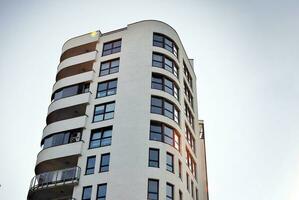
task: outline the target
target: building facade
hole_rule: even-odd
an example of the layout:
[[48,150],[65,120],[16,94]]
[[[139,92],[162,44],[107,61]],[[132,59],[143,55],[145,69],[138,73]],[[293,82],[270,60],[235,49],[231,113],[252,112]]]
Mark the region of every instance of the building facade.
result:
[[155,200],[208,200],[203,121],[198,120],[198,111],[196,87],[196,78],[193,67],[193,60],[188,58],[178,35],[174,29],[163,22],[152,20],[147,20],[130,24],[124,28],[105,33],[97,31],[70,39],[63,46],[56,77],[56,82],[53,87],[51,103],[49,107],[41,142],[42,150],[38,153],[35,171],[36,176],[32,179],[27,199],[32,200],[64,200],[68,199],[83,200],[119,200],[123,199],[132,200],[140,200],[144,199]]

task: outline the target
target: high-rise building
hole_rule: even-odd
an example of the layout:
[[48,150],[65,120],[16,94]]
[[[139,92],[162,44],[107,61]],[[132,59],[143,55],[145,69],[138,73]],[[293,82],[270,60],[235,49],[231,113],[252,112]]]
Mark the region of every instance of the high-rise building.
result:
[[147,20],[130,24],[124,28],[105,33],[97,31],[70,39],[63,46],[51,100],[41,141],[42,150],[38,154],[35,169],[36,176],[32,179],[28,195],[29,200],[143,200],[208,200],[203,121],[198,120],[198,112],[196,78],[194,71],[193,60],[188,58],[177,32],[170,26],[162,22],[153,20]]

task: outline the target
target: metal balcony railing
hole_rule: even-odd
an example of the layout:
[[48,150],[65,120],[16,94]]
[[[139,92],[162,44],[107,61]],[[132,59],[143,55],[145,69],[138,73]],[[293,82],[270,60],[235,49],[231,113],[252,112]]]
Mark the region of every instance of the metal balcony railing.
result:
[[68,184],[72,183],[76,183],[79,181],[80,175],[81,170],[80,167],[75,167],[71,168],[54,171],[46,172],[35,176],[31,181],[29,190],[32,191],[49,187],[52,187],[58,185]]

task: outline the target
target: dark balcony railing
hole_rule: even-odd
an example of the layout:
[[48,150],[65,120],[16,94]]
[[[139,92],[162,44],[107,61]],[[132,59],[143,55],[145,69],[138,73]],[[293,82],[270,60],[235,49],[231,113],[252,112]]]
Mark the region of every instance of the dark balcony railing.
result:
[[35,176],[31,181],[30,187],[30,191],[38,190],[39,189],[43,189],[48,187],[52,187],[58,185],[66,184],[77,183],[79,180],[81,170],[80,167],[72,167],[74,168],[70,168],[54,171],[46,172]]

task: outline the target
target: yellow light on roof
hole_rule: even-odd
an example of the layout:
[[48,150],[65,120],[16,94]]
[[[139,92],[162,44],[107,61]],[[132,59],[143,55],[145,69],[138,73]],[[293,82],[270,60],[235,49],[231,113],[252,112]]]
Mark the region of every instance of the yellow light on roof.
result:
[[98,34],[97,33],[96,31],[92,32],[89,34],[93,37],[94,37]]

